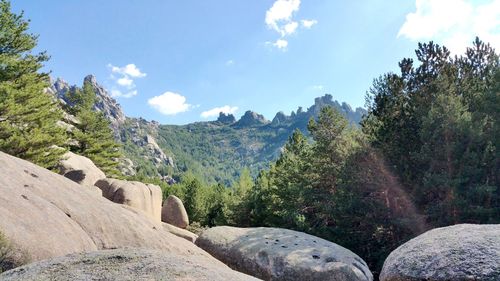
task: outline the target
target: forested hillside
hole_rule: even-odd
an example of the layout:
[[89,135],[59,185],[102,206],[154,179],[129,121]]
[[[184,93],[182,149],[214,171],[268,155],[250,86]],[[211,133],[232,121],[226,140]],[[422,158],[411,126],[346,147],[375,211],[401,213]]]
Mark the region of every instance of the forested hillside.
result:
[[247,111],[238,121],[233,116],[221,114],[216,121],[195,123],[181,126],[169,125],[160,125],[158,131],[158,143],[168,154],[172,156],[179,173],[190,171],[200,176],[201,180],[211,184],[219,182],[229,185],[237,178],[243,168],[248,168],[253,176],[257,175],[258,171],[268,167],[268,163],[277,159],[288,137],[297,129],[307,135],[307,124],[311,118],[316,118],[323,107],[330,106],[342,113],[353,124],[358,124],[366,111],[360,107],[355,110],[345,103],[341,104],[333,100],[331,95],[327,95],[315,99],[315,103],[304,112],[300,106],[297,111],[287,115],[282,112],[277,113],[272,121],[268,121],[262,116],[254,112]]

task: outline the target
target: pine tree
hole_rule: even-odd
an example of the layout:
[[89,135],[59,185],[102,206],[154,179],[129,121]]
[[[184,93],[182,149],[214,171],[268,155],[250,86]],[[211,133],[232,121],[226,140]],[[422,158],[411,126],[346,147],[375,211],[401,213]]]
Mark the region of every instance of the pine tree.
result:
[[96,96],[91,84],[85,81],[82,90],[76,89],[67,93],[68,99],[71,103],[71,107],[67,109],[76,116],[79,122],[76,126],[77,130],[74,130],[73,135],[79,146],[72,147],[71,150],[77,153],[85,156],[89,158],[104,172],[109,176],[118,176],[120,173],[117,168],[119,159],[122,155],[119,146],[114,139],[110,124],[104,115],[100,112],[92,110],[96,100]]
[[300,230],[304,230],[307,228],[305,224],[305,216],[315,211],[310,201],[306,201],[306,194],[311,194],[313,176],[310,165],[311,161],[311,147],[304,135],[297,129],[289,139],[284,148],[282,153],[274,165],[270,166],[268,187],[264,191],[265,198],[267,205],[267,214],[266,223],[273,226],[278,226]]
[[256,179],[253,186],[248,195],[246,199],[249,206],[250,214],[249,214],[251,226],[265,226],[265,220],[268,216],[269,210],[268,206],[267,201],[269,201],[269,185],[268,172],[263,170],[259,174]]
[[183,176],[182,180],[184,192],[184,206],[189,217],[193,221],[202,222],[205,218],[204,213],[203,190],[203,186],[200,180],[194,176],[190,171]]
[[239,180],[233,184],[231,200],[228,202],[229,206],[228,207],[232,210],[230,223],[236,225],[244,227],[250,226],[251,222],[249,214],[250,214],[250,204],[248,198],[250,192],[253,187],[253,180],[250,174],[250,170],[245,167],[240,173]]
[[430,226],[441,226],[453,223],[467,222],[474,223],[498,222],[499,202],[498,112],[499,104],[498,99],[499,57],[492,47],[476,38],[472,47],[468,48],[465,55],[451,58],[447,49],[431,42],[427,44],[420,44],[416,52],[419,65],[413,65],[413,59],[404,59],[400,64],[401,74],[387,74],[375,81],[368,99],[369,113],[363,122],[363,130],[367,133],[373,147],[380,150],[400,179],[406,192],[412,195],[420,211],[425,215]]
[[219,183],[211,188],[210,194],[205,198],[207,205],[207,212],[205,224],[206,225],[211,227],[219,225],[228,225],[228,212],[229,214],[228,205],[228,195],[227,189],[224,185]]
[[31,54],[37,43],[37,36],[27,33],[28,27],[28,21],[23,20],[23,13],[17,15],[10,12],[10,5],[9,1],[1,0],[0,5],[0,150],[10,154],[30,161],[46,168],[53,168],[64,153],[64,148],[67,138],[64,130],[56,123],[62,119],[62,112],[56,107],[55,102],[44,90],[48,86],[49,78],[47,73],[39,72],[44,63],[49,58],[45,52],[35,54]]

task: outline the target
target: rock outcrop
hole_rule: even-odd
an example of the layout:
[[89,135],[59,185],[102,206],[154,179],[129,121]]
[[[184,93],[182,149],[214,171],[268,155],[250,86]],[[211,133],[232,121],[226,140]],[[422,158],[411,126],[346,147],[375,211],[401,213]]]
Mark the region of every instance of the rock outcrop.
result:
[[[80,185],[62,176],[28,162],[0,152],[0,230],[18,251],[27,253],[33,261],[74,253],[126,247],[139,247],[156,249],[188,256],[209,256],[191,243],[168,232],[141,212],[128,206],[113,203],[105,198],[95,195]],[[217,263],[216,259],[212,259],[213,263]]]
[[5,281],[16,280],[45,280],[62,281],[71,280],[75,281],[104,280],[128,280],[132,281],[141,280],[224,280],[232,281],[259,280],[250,276],[234,271],[220,263],[214,263],[214,259],[203,256],[189,257],[163,251],[140,249],[114,249],[87,253],[73,254],[42,261],[31,264],[8,271],[0,275],[0,279]]
[[233,114],[227,113],[229,114],[226,114],[222,112],[220,112],[218,117],[216,121],[221,123],[224,124],[231,124],[235,122],[236,122],[236,120]]
[[97,98],[94,107],[95,110],[102,112],[107,119],[111,121],[111,126],[116,133],[120,126],[125,122],[126,118],[121,107],[114,98],[112,98],[104,87],[97,83],[96,77],[92,75],[89,75],[84,78],[84,83],[88,82],[93,88]]
[[276,114],[271,123],[274,126],[278,126],[282,124],[284,124],[290,121],[291,119],[291,117],[287,116],[281,111]]
[[67,152],[63,157],[59,164],[59,173],[64,176],[70,179],[79,184],[83,185],[87,187],[97,194],[101,194],[101,191],[93,185],[99,180],[106,178],[105,174],[89,159],[83,156],[78,155],[72,152]]
[[[97,83],[95,76],[89,75],[84,78],[84,83],[87,82],[92,86],[96,95],[96,102],[94,106],[94,109],[103,113],[106,117],[111,122],[111,126],[115,132],[115,133],[119,131],[118,128],[125,122],[126,118],[121,107],[116,100],[112,98],[104,87]],[[61,103],[66,104],[71,106],[71,100],[70,102],[65,94],[69,91],[73,91],[78,87],[74,86],[71,86],[66,82],[60,78],[57,78],[47,90],[47,91],[55,96]]]
[[185,229],[189,224],[189,219],[187,213],[181,200],[177,196],[171,195],[164,201],[161,213],[161,220],[166,223],[170,224],[179,228]]
[[140,183],[140,182],[105,178],[98,181],[94,184],[102,190],[102,195],[113,202],[126,205],[143,212],[156,222],[160,223],[162,210],[161,211],[162,193],[161,189],[158,185]]
[[257,113],[249,110],[245,112],[245,113],[234,125],[238,127],[243,127],[261,125],[269,123],[269,121],[265,119],[266,118],[262,115]]
[[223,226],[224,227],[215,227],[204,231],[196,241],[197,245],[234,269],[265,280],[285,280],[289,281],[298,280],[355,280],[372,281],[373,277],[366,264],[362,259],[349,250],[329,241],[303,233],[279,228],[239,228]]
[[173,162],[172,158],[167,156],[159,146],[156,141],[154,137],[148,134],[147,134],[144,139],[145,139],[145,145],[149,153],[147,154],[153,155],[153,159],[154,163],[158,166],[162,165],[173,166]]
[[[137,147],[134,149],[136,155],[140,155],[140,159],[135,159],[140,162],[145,160],[150,163],[157,169],[164,168],[167,166],[174,167],[174,162],[173,158],[169,156],[162,150],[157,141],[160,124],[155,121],[150,121],[140,118],[129,118],[124,126],[122,126],[119,140],[123,143],[131,142]],[[163,176],[158,173],[158,177]],[[135,161],[132,157],[131,159]]]
[[381,281],[396,281],[407,280],[412,281],[479,280],[500,280],[500,225],[482,225],[461,224],[447,227],[433,229],[405,243],[392,252],[385,261],[380,277]]
[[173,234],[177,236],[185,239],[193,243],[195,243],[195,242],[198,237],[199,236],[185,229],[180,228],[167,223],[162,223],[163,228]]

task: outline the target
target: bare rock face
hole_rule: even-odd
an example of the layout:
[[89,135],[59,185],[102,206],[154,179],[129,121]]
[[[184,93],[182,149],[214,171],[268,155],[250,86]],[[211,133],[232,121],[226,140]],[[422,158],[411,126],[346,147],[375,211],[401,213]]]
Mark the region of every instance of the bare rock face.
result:
[[250,111],[246,111],[244,115],[235,123],[235,126],[239,127],[243,127],[261,125],[269,123],[269,121],[265,119],[266,118],[262,115],[249,110]]
[[88,187],[97,193],[101,194],[100,190],[94,187],[94,185],[98,180],[106,178],[105,174],[89,159],[71,152],[67,152],[63,157],[59,164],[59,172],[66,177],[80,184]]
[[14,280],[50,280],[59,281],[67,280],[82,281],[97,280],[101,281],[106,280],[183,280],[226,280],[230,281],[259,280],[250,276],[234,271],[220,263],[214,263],[213,259],[204,256],[188,257],[172,253],[157,250],[135,249],[124,249],[106,250],[87,253],[73,254],[42,261],[8,271],[0,275],[0,279],[5,281]]
[[179,228],[170,224],[166,223],[162,223],[163,228],[173,234],[177,236],[185,239],[193,243],[195,243],[195,242],[198,237],[199,236],[185,229]]
[[189,219],[186,211],[181,200],[177,196],[171,195],[164,201],[161,216],[161,220],[164,222],[180,228],[185,229],[189,224]]
[[373,277],[365,262],[358,256],[349,250],[329,241],[303,233],[290,230],[275,228],[241,228],[222,226],[205,230],[196,241],[197,245],[234,269],[265,280],[285,280],[289,281],[298,280],[344,280],[349,281],[353,280],[372,281]]
[[114,98],[111,97],[105,88],[101,85],[96,82],[96,77],[92,75],[89,75],[84,78],[84,83],[87,82],[91,84],[93,88],[97,98],[94,108],[96,110],[102,112],[111,123],[111,126],[116,133],[120,125],[124,123],[126,119],[121,107]]
[[[94,106],[94,109],[103,113],[106,117],[111,122],[111,126],[116,134],[120,125],[124,123],[126,119],[121,107],[114,98],[112,98],[104,87],[97,82],[95,76],[89,75],[84,78],[84,82],[88,82],[92,86],[94,91],[96,95],[96,102]],[[66,96],[66,92],[75,90],[77,86],[71,86],[66,82],[60,78],[58,78],[52,84],[46,91],[52,94],[62,103],[71,105],[71,103]]]
[[484,225],[460,224],[447,227],[433,229],[405,243],[392,252],[385,261],[380,277],[381,281],[400,281],[405,280],[414,281],[477,280],[487,281],[500,280],[500,225]]
[[167,156],[159,146],[156,141],[154,137],[148,134],[144,137],[145,145],[149,155],[153,155],[153,159],[154,163],[158,166],[165,165],[173,166],[173,162],[172,158]]
[[233,114],[227,113],[229,114],[226,114],[222,112],[220,112],[217,121],[218,122],[225,124],[232,124],[237,121],[236,120]]
[[159,186],[151,184],[146,184],[139,182],[105,178],[107,179],[101,179],[94,184],[101,189],[104,197],[116,203],[127,205],[144,213],[156,222],[161,222],[161,212],[162,192]]
[[[106,249],[129,247],[139,247],[155,249],[187,256],[210,256],[203,251],[189,242],[170,233],[149,218],[142,212],[125,205],[116,204],[100,196],[95,196],[92,192],[78,184],[62,176],[23,160],[0,152],[0,230],[11,243],[16,250],[29,254],[31,260],[35,261],[77,252],[85,252]],[[211,259],[213,263],[217,263],[216,259]]]

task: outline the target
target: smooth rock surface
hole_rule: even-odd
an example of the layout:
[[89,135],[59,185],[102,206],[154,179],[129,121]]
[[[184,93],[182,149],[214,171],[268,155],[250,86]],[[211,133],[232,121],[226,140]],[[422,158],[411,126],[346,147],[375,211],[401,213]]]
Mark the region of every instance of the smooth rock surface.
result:
[[195,242],[198,237],[199,236],[185,229],[182,229],[167,223],[162,223],[163,228],[170,232],[171,233],[177,236],[185,239],[193,243],[195,243]]
[[373,277],[366,264],[362,259],[349,250],[329,241],[303,233],[290,230],[275,228],[241,228],[222,226],[205,230],[196,241],[197,245],[234,269],[265,280],[298,280],[302,281],[311,280],[355,280],[372,281]]
[[172,234],[150,219],[142,212],[125,205],[116,204],[102,197],[96,196],[76,183],[62,176],[28,162],[0,152],[0,230],[19,252],[27,253],[32,261],[40,260],[72,253],[127,247],[138,247],[156,249],[187,256],[203,256],[211,259],[214,264],[220,263],[199,248],[187,241]]
[[0,275],[0,279],[5,281],[16,280],[44,280],[63,281],[70,280],[74,281],[103,280],[203,280],[226,280],[230,281],[259,280],[250,276],[234,271],[222,264],[214,264],[212,260],[203,256],[191,257],[180,256],[176,254],[156,250],[136,249],[125,249],[107,250],[81,254],[72,254],[67,256],[50,259],[31,264],[8,271]]
[[392,252],[385,261],[380,277],[381,281],[421,281],[470,280],[495,281],[500,280],[500,225],[484,225],[460,224],[447,227],[433,229],[405,243]]
[[106,176],[90,159],[72,152],[68,152],[63,155],[63,160],[60,161],[59,166],[59,173],[80,184],[91,187],[95,190],[94,185],[98,180],[106,178]]
[[142,211],[156,222],[161,222],[161,212],[162,192],[159,186],[151,184],[146,184],[139,182],[105,178],[98,181],[94,184],[102,190],[102,195],[113,202],[126,205],[136,209]]
[[162,221],[180,228],[185,229],[189,224],[189,219],[187,213],[181,200],[177,197],[171,194],[164,202],[163,204],[161,216]]

